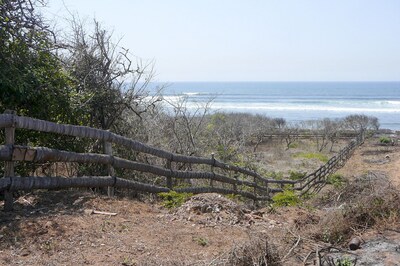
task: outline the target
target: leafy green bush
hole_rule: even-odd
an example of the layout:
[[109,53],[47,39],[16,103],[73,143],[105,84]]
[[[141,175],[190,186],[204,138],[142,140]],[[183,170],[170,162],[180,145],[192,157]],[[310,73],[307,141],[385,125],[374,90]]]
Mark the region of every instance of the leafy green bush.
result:
[[342,257],[344,258],[339,258],[337,259],[335,264],[333,265],[338,266],[352,266],[356,265],[356,262],[353,262],[350,258],[346,257]]
[[291,170],[289,173],[289,178],[292,180],[299,180],[305,177],[307,173],[306,172],[302,172],[294,171]]
[[267,176],[268,176],[272,178],[273,179],[278,180],[282,180],[283,178],[283,174],[282,172],[278,172],[272,171],[273,172],[269,172],[264,175]]
[[387,144],[391,143],[391,139],[385,136],[381,136],[379,140],[381,144]]
[[272,197],[273,205],[275,207],[290,206],[294,206],[300,203],[301,201],[299,197],[294,191],[289,189],[285,189],[284,191],[276,194]]
[[180,206],[189,198],[194,194],[190,193],[179,193],[175,191],[169,191],[171,192],[166,192],[158,193],[158,194],[163,200],[162,205],[167,208],[175,208]]
[[311,159],[315,159],[313,158],[320,160],[320,161],[325,163],[328,162],[329,159],[327,155],[319,153],[309,153],[301,152],[303,153],[298,153],[292,156],[295,158],[300,158]]
[[199,245],[204,247],[205,246],[208,244],[208,240],[206,238],[202,237],[194,237],[191,239]]
[[290,143],[288,146],[288,148],[298,148],[299,146],[299,144],[297,143]]
[[327,184],[331,184],[332,185],[336,188],[340,188],[344,186],[345,182],[345,181],[342,175],[338,174],[332,174],[334,175],[329,175],[326,180]]

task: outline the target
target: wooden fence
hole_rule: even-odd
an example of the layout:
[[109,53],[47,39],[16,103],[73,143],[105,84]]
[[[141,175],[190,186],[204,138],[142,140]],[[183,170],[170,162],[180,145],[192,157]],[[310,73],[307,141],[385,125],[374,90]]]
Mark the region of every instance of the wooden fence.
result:
[[[11,192],[21,190],[46,189],[58,189],[78,187],[108,187],[108,193],[111,197],[114,188],[124,188],[153,193],[166,192],[173,190],[178,192],[201,193],[215,192],[225,194],[237,194],[255,201],[262,200],[268,200],[274,193],[283,191],[284,185],[290,185],[293,189],[305,192],[317,185],[323,183],[327,176],[348,159],[354,149],[363,142],[363,134],[361,134],[319,169],[300,180],[277,180],[264,177],[254,171],[218,161],[213,155],[209,158],[180,155],[152,147],[137,141],[103,130],[83,126],[65,125],[17,115],[10,113],[0,114],[0,128],[5,128],[5,145],[0,145],[0,161],[5,161],[4,178],[0,178],[0,191],[4,191],[5,197],[5,210],[11,210],[13,201]],[[59,150],[42,147],[32,147],[15,145],[15,129],[26,129],[41,132],[47,132],[82,138],[87,138],[103,141],[105,154],[89,153],[80,153]],[[108,176],[84,176],[78,177],[40,176],[15,176],[14,165],[15,161],[41,162],[63,162],[92,163],[106,165],[108,170]],[[111,143],[122,146],[133,151],[155,156],[165,161],[165,167],[126,159],[113,156]],[[115,176],[115,168],[129,169],[144,173],[148,173],[165,178],[165,185],[158,186],[148,183],[140,182]],[[179,163],[187,163],[193,165],[210,165],[209,171],[185,171],[173,169],[172,162]],[[194,179],[209,180],[207,186],[173,187],[173,179],[182,180]]]

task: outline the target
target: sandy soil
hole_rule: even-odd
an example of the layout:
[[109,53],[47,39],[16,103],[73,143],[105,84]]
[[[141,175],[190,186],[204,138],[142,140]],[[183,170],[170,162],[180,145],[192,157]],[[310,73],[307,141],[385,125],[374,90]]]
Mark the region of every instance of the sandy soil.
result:
[[379,144],[377,139],[369,139],[361,146],[356,149],[353,155],[343,168],[337,172],[344,175],[344,176],[349,178],[362,175],[369,171],[382,173],[386,175],[396,187],[400,189],[400,145],[392,146],[383,146]]
[[[179,219],[157,204],[126,199],[110,199],[93,195],[86,192],[42,192],[21,197],[14,213],[0,213],[0,220],[0,264],[7,265],[135,265],[151,264],[156,266],[161,261],[206,261],[228,250],[237,242],[247,239],[246,227],[242,225],[216,225],[210,226],[196,222],[192,222],[189,216],[185,220]],[[87,210],[93,210],[115,212],[116,216],[92,214]]]

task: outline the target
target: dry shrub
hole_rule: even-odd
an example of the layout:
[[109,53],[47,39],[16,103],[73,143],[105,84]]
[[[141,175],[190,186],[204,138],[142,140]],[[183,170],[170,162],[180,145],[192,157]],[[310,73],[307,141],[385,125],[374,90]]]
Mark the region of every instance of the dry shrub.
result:
[[134,266],[138,265],[145,266],[160,266],[158,265],[167,266],[177,266],[196,265],[201,265],[193,261],[189,261],[186,259],[182,257],[182,258],[175,259],[167,258],[152,258],[150,257],[145,260],[138,263],[132,263],[130,264],[126,263],[122,263],[123,266]]
[[141,261],[140,265],[152,266],[155,265],[163,265],[167,266],[171,265],[186,266],[184,265],[201,266],[205,265],[212,266],[278,266],[282,265],[279,255],[275,246],[268,241],[266,234],[264,234],[253,232],[249,237],[248,241],[237,244],[230,250],[226,253],[224,253],[212,260],[197,260],[185,257],[184,254],[178,255],[174,255],[174,258],[149,258],[145,261]]
[[271,266],[278,265],[282,265],[281,260],[276,247],[270,242],[265,234],[251,235],[249,240],[241,244],[235,246],[231,249],[226,258],[215,264],[216,265],[232,265],[236,266],[261,265],[267,265]]
[[382,229],[394,226],[400,221],[400,199],[399,192],[393,187],[388,179],[384,174],[369,172],[369,173],[356,179],[340,190],[333,191],[321,202],[328,207],[314,234],[316,239],[332,243],[340,243],[350,238],[355,231],[361,231],[374,226]]

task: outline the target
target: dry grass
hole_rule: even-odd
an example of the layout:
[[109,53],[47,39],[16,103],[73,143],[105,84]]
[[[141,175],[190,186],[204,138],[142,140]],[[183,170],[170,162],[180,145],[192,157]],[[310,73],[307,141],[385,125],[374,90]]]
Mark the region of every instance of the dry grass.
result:
[[275,245],[269,239],[269,237],[264,234],[260,233],[252,233],[249,237],[248,241],[235,245],[228,253],[223,255],[222,258],[218,258],[208,265],[229,265],[236,266],[259,265],[268,265],[275,266],[282,265],[280,256]]
[[367,229],[374,227],[381,230],[395,227],[400,221],[400,199],[399,192],[393,187],[385,174],[370,172],[357,178],[342,188],[329,191],[328,193],[318,199],[317,206],[322,207],[324,211],[323,217],[318,225],[313,228],[312,233],[315,239],[334,244],[340,244],[349,239],[352,235],[361,233]]

